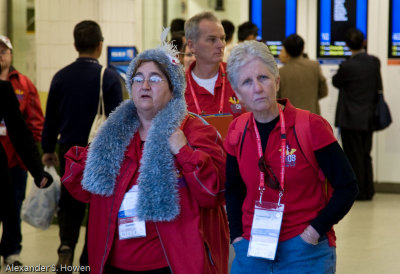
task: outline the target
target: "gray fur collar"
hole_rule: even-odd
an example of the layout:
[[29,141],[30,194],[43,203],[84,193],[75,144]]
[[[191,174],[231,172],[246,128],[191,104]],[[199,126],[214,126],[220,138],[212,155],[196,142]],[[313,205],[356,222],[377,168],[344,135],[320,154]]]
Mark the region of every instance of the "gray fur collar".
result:
[[[184,98],[173,98],[154,118],[145,143],[140,164],[138,182],[139,186],[138,211],[140,219],[151,221],[171,221],[179,214],[180,210],[174,159],[169,147],[169,137],[181,124],[187,112]],[[96,195],[109,196],[115,194],[115,182],[120,170],[126,149],[140,124],[135,105],[131,99],[123,102],[109,117],[100,129],[96,137],[90,145],[82,182],[82,188]]]

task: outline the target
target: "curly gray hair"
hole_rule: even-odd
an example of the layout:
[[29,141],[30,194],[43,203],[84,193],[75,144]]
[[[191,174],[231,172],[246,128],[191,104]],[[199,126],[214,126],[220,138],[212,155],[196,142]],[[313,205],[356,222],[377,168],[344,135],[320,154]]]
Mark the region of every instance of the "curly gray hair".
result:
[[232,87],[236,92],[238,89],[238,80],[240,73],[240,68],[244,65],[252,60],[257,58],[261,60],[267,66],[269,70],[274,76],[276,79],[279,75],[279,71],[274,57],[270,51],[267,45],[261,42],[255,41],[246,41],[239,44],[233,48],[230,54],[228,59],[227,66],[228,79],[230,82]]

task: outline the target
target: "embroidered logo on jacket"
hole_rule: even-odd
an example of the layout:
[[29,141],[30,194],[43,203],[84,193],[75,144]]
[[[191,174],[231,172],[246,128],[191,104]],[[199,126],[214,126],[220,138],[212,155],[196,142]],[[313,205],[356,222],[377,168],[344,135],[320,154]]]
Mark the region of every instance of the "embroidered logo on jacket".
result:
[[16,96],[18,99],[19,100],[23,98],[24,98],[24,94],[25,92],[23,90],[17,89],[15,91]]
[[[286,167],[292,167],[296,166],[296,155],[295,153],[297,150],[293,148],[289,148],[291,147],[288,145],[286,147],[286,153],[285,161]],[[279,153],[281,150],[282,149],[279,149]]]

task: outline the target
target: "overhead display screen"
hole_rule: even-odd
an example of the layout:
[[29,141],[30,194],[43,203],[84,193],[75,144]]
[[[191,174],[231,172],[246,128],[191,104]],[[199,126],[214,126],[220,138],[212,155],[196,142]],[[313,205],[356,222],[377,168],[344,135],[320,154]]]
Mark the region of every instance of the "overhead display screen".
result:
[[356,28],[363,32],[366,39],[367,35],[367,10],[368,0],[318,0],[318,6],[317,57],[320,58],[333,58],[342,59],[352,54],[345,43],[345,33],[350,28]]
[[400,60],[400,0],[391,0],[390,3],[389,25],[389,43],[388,58],[399,58]]
[[137,51],[136,47],[132,46],[108,46],[107,53],[107,60],[108,66],[114,68],[123,79],[125,79],[125,75],[127,71],[129,64],[133,58],[137,55]]
[[282,41],[289,35],[296,33],[297,4],[297,0],[252,0],[250,3],[250,20],[257,25],[259,31],[257,39],[266,43],[276,58],[278,56],[282,48]]

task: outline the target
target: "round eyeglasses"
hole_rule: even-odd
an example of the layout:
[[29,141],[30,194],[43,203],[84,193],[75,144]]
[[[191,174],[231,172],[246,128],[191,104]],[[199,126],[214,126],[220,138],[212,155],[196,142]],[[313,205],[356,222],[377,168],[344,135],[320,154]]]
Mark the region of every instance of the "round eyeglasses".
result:
[[158,75],[152,75],[148,78],[147,79],[143,76],[141,75],[137,75],[133,77],[132,76],[131,82],[130,80],[131,86],[138,88],[138,87],[142,87],[146,80],[151,87],[152,87],[156,86],[160,84],[164,81],[166,81],[167,80],[163,79]]

